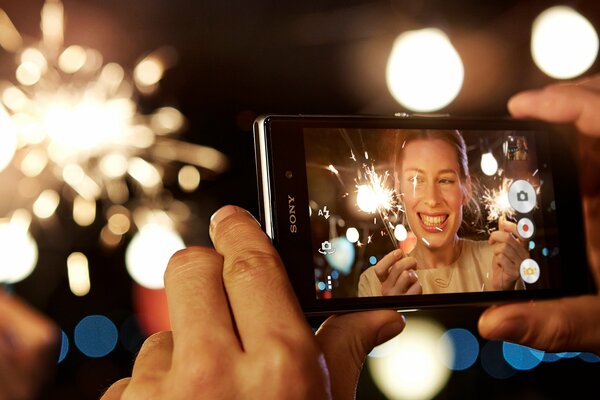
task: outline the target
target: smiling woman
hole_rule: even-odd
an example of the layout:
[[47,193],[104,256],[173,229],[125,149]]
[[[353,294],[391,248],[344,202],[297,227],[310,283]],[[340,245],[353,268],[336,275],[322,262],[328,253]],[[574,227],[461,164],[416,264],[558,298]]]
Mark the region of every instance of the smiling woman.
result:
[[521,239],[515,239],[516,225],[502,218],[498,221],[498,230],[491,234],[489,240],[473,240],[459,237],[458,233],[463,221],[464,207],[478,214],[477,204],[473,200],[471,176],[469,172],[466,145],[460,132],[452,130],[417,130],[411,132],[400,141],[401,147],[396,153],[397,189],[401,197],[405,221],[416,238],[416,245],[405,254],[404,250],[394,250],[362,274],[359,283],[359,296],[370,296],[462,292],[517,289],[525,288],[518,272],[520,260],[528,257]]

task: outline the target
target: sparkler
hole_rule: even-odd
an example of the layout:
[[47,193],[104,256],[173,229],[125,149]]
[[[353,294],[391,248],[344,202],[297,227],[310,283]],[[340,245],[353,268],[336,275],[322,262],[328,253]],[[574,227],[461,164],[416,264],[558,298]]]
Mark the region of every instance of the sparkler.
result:
[[[14,55],[16,62],[15,77],[0,82],[0,179],[15,182],[14,199],[4,199],[4,208],[29,212],[41,220],[53,216],[60,202],[71,202],[74,222],[82,226],[91,225],[96,219],[97,202],[105,206],[107,224],[102,231],[101,240],[106,244],[117,244],[134,224],[140,231],[143,223],[157,219],[153,215],[163,211],[169,218],[160,220],[172,227],[182,213],[172,211],[186,206],[166,194],[165,170],[172,163],[180,163],[185,169],[178,175],[180,187],[189,193],[198,187],[201,173],[215,176],[226,170],[228,161],[223,154],[212,148],[179,141],[174,137],[185,129],[186,119],[175,107],[162,107],[144,115],[136,109],[137,99],[156,90],[165,72],[174,62],[174,51],[168,48],[161,48],[144,57],[135,67],[131,75],[116,63],[104,64],[100,53],[93,49],[75,45],[64,47],[64,10],[60,0],[46,0],[41,11],[41,41],[23,38],[4,11],[0,9],[0,48]],[[116,211],[115,205],[126,205]]]

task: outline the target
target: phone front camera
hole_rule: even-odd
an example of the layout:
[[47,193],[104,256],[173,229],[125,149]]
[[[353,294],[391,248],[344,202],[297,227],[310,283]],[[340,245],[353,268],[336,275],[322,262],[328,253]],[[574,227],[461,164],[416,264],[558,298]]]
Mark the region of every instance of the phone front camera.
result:
[[285,176],[287,179],[291,179],[293,176],[293,175],[292,171],[288,170],[285,172]]

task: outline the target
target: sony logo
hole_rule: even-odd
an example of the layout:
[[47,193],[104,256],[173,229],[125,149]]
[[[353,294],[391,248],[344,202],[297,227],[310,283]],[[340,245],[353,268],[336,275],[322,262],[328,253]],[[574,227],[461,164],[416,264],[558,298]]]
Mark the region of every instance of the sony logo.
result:
[[288,218],[290,226],[290,232],[293,233],[297,233],[297,227],[296,223],[297,221],[295,207],[295,200],[293,196],[288,195],[288,212],[289,218]]

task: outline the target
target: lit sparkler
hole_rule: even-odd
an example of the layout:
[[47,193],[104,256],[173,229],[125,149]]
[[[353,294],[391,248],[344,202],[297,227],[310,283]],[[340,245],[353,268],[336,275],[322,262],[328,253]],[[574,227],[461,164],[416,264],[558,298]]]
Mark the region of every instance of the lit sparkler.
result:
[[[195,190],[200,182],[200,172],[214,176],[227,169],[227,160],[223,154],[212,148],[179,141],[174,136],[185,129],[185,117],[174,107],[162,107],[149,114],[143,114],[137,110],[137,97],[152,93],[157,87],[165,71],[174,61],[174,51],[168,48],[158,49],[142,59],[130,75],[117,63],[103,63],[101,54],[96,50],[75,45],[64,47],[64,10],[60,0],[46,0],[41,12],[42,39],[38,41],[23,38],[4,11],[0,9],[0,48],[16,57],[15,78],[0,82],[0,179],[12,183],[14,199],[4,199],[4,208],[27,210],[41,220],[54,215],[60,202],[72,204],[73,220],[81,226],[91,225],[96,219],[97,203],[104,205],[106,225],[101,234],[101,241],[106,244],[118,244],[134,224],[141,232],[142,224],[156,220],[154,215],[163,211],[168,218],[161,218],[162,223],[173,226],[190,212],[180,212],[185,205],[172,199],[165,191],[165,168],[174,161],[183,167],[177,176],[181,188],[188,192]],[[126,205],[117,213],[114,205]]]

